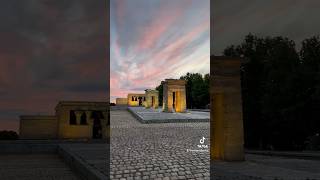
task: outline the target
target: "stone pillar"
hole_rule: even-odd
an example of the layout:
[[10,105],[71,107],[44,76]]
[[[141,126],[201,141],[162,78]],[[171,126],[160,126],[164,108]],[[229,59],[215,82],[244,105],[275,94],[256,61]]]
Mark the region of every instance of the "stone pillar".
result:
[[110,126],[108,125],[108,121],[110,117],[109,118],[109,113],[106,111],[101,112],[103,113],[104,119],[101,120],[102,126],[102,137],[103,139],[107,139],[107,140],[111,137],[110,134]]
[[81,117],[82,113],[84,112],[81,111],[75,111],[76,119],[76,124],[79,125],[80,125]]
[[88,125],[92,126],[93,125],[93,121],[91,117],[91,111],[85,111]]
[[244,160],[244,147],[243,122],[242,111],[241,88],[240,73],[241,59],[237,58],[217,57],[211,57],[210,68],[211,79],[210,83],[211,109],[211,124],[210,122],[211,130],[211,158],[214,159],[230,161],[239,161]]
[[181,102],[180,107],[181,112],[185,112],[186,110],[186,106],[187,108],[186,103],[186,90],[184,90],[186,89],[182,90],[178,93],[180,93],[180,98],[179,96],[180,99],[180,104]]
[[172,91],[168,89],[167,94],[167,101],[166,99],[167,105],[167,112],[173,112],[173,92]]
[[154,95],[154,100],[155,102],[153,108],[156,109],[159,107],[159,96],[158,93],[155,97]]

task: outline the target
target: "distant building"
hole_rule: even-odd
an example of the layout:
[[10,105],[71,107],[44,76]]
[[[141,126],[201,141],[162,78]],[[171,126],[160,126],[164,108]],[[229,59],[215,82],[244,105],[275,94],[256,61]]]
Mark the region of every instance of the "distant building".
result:
[[132,93],[128,94],[127,98],[116,98],[116,105],[119,106],[127,105],[128,106],[143,106],[147,108],[158,108],[159,104],[159,92],[156,90],[147,89],[146,91],[145,89],[145,94],[134,94]]
[[156,108],[154,109],[158,108],[159,104],[159,94],[158,90],[146,89],[145,92],[146,101],[145,102],[145,107],[148,108]]
[[[165,81],[162,81],[163,89],[163,101],[162,108],[164,112],[177,112],[181,113],[186,112],[186,81],[181,79],[165,79]],[[124,105],[127,103],[128,106],[143,106],[147,108],[152,108],[157,109],[159,106],[159,92],[158,90],[146,89],[144,94],[128,94],[126,102],[125,98],[117,98],[116,101],[116,105]]]
[[116,105],[127,105],[128,103],[128,99],[126,98],[116,98]]
[[145,94],[128,94],[127,98],[128,106],[144,106],[144,104],[146,100]]
[[109,123],[108,108],[108,102],[90,102],[68,101],[60,101],[54,110],[56,111],[55,115],[48,116],[38,115],[28,115],[20,116],[20,138],[23,139],[105,139],[108,135],[109,132],[108,127]]

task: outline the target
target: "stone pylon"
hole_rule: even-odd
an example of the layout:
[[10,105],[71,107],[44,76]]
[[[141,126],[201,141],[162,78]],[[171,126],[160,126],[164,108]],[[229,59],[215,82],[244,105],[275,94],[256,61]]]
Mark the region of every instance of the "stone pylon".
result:
[[175,79],[167,79],[161,83],[163,83],[163,111],[166,112],[185,112],[186,110],[186,91],[185,84],[186,84],[185,80]]
[[242,109],[241,86],[240,74],[241,58],[213,57],[212,55],[210,64],[211,64],[210,68],[211,80],[210,84],[211,108],[210,132],[211,136],[211,158],[216,159],[230,161],[237,161],[244,160],[244,146],[243,123]]

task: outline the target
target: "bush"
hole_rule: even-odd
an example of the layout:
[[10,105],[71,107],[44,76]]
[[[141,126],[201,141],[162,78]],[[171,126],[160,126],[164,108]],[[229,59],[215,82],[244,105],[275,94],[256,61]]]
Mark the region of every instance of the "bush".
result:
[[320,150],[320,136],[318,132],[317,134],[308,137],[306,143],[306,149],[309,150]]
[[4,130],[6,131],[0,131],[0,140],[14,140],[18,139],[18,134],[14,131],[8,131]]

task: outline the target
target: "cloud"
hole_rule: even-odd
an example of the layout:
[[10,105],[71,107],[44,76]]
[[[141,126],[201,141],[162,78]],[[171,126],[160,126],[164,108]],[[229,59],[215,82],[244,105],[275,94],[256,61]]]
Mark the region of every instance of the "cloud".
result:
[[[179,0],[171,1],[154,1],[138,0],[138,5],[134,5],[127,1],[121,1],[118,5],[117,1],[112,1],[111,8],[111,99],[113,100],[117,97],[126,97],[127,93],[136,92],[142,92],[148,88],[155,88],[163,80],[168,77],[179,78],[180,72],[193,72],[194,68],[186,65],[194,61],[205,61],[209,62],[209,43],[210,36],[209,32],[210,28],[209,19],[209,0],[199,1],[192,0],[188,1]],[[202,73],[209,73],[209,67],[201,62],[196,62],[201,65]],[[205,53],[208,58],[202,58]],[[113,13],[112,9],[116,9]]]
[[252,33],[262,36],[285,36],[294,40],[299,44],[304,39],[319,34],[320,28],[320,22],[318,21],[320,4],[318,0],[309,0],[305,1],[293,0],[284,0],[280,1],[274,0],[263,1],[245,0],[232,0],[227,2],[225,1],[220,0],[214,1],[213,8],[213,14],[214,20],[213,29],[214,42],[212,46],[214,54],[218,55],[222,53],[224,48],[232,44],[239,44],[247,34]]
[[[34,0],[27,1],[10,0],[5,0],[0,2],[0,18],[1,22],[0,27],[0,100],[0,120],[18,120],[17,113],[44,113],[53,114],[55,105],[61,100],[83,100],[104,101],[107,97],[108,82],[107,75],[106,30],[107,14],[104,1],[97,1],[93,2],[84,0],[52,1]],[[16,113],[10,113],[17,109]]]

